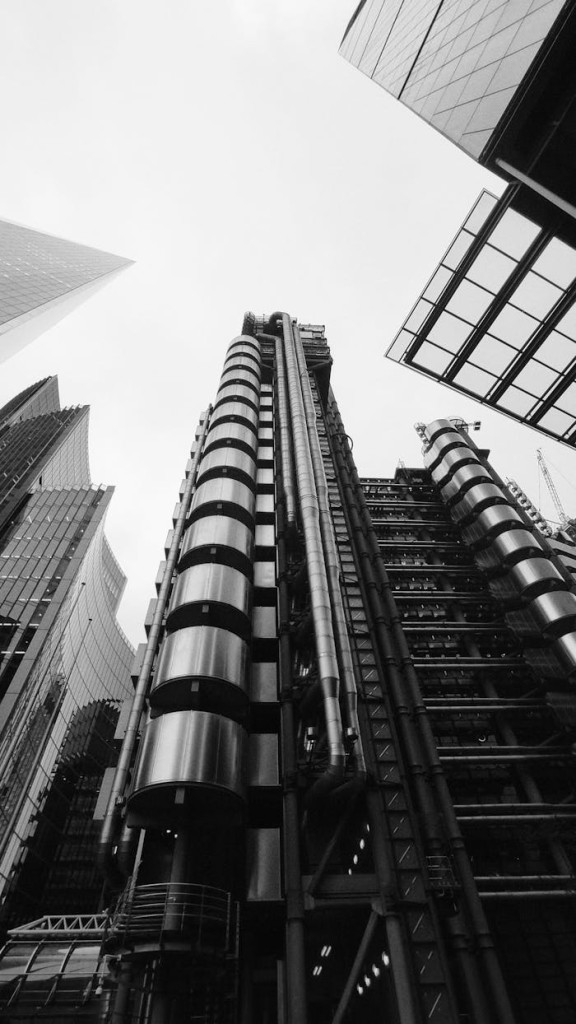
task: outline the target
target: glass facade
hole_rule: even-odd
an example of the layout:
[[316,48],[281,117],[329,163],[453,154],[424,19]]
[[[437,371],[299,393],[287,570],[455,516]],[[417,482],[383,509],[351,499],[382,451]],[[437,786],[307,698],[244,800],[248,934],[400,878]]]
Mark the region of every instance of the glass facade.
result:
[[365,0],[355,12],[342,42],[340,52],[351,63],[475,158],[479,158],[514,100],[519,87],[538,59],[541,49],[561,12],[570,5],[564,0],[441,0]]
[[500,200],[485,191],[479,198],[388,351],[386,356],[420,371],[508,415],[570,445],[576,444],[576,249],[510,207],[510,188]]
[[[83,299],[88,288],[130,264],[129,260],[95,249],[40,232],[6,221],[0,221],[0,361],[5,359],[63,316],[70,308],[70,299]],[[35,322],[40,313],[42,318]]]
[[120,705],[131,693],[129,673],[133,651],[114,618],[125,580],[104,536],[104,520],[113,489],[91,487],[87,456],[88,409],[60,410],[55,377],[19,395],[0,415],[4,422],[0,453],[5,469],[5,509],[11,504],[12,514],[5,515],[0,541],[0,821],[0,924],[5,928],[39,915],[42,907],[74,912],[97,905],[103,883],[93,863],[97,829],[91,817],[105,769],[115,761],[114,736]]

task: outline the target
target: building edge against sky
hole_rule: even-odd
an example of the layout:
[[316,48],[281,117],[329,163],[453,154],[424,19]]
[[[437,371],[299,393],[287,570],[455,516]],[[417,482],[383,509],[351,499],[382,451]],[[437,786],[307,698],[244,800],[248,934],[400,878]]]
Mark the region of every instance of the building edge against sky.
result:
[[103,251],[41,232],[4,220],[0,220],[0,363],[18,351],[64,317],[121,270],[131,265],[132,261]]
[[[278,1015],[288,1024],[381,1021],[383,1014],[401,1024],[457,1024],[465,1013],[473,1024],[568,1024],[576,1009],[572,882],[574,871],[575,628],[574,547],[549,543],[514,499],[460,423],[448,419],[420,426],[427,469],[399,468],[393,479],[360,481],[330,384],[331,358],[322,327],[299,324],[287,314],[244,318],[243,333],[230,344],[214,406],[202,415],[180,490],[148,620],[148,644],[140,653],[137,687],[115,778],[107,789],[100,858],[121,897],[110,915],[37,922],[12,932],[0,966],[9,982],[0,997],[25,1014],[26,992],[44,996],[47,1014],[81,999],[94,1020],[142,1021],[262,1024]],[[84,973],[65,966],[84,949]],[[66,957],[62,971],[53,970],[56,943]]]
[[2,777],[0,809],[3,825],[0,847],[0,925],[4,929],[44,913],[90,910],[99,900],[103,883],[94,865],[98,825],[91,819],[103,775],[116,756],[114,734],[121,704],[131,693],[130,672],[133,650],[118,626],[115,615],[125,580],[104,536],[104,521],[114,488],[92,486],[88,466],[88,408],[60,410],[57,380],[54,376],[32,386],[0,410],[1,437],[0,444],[0,604],[2,647],[0,663],[0,758]]

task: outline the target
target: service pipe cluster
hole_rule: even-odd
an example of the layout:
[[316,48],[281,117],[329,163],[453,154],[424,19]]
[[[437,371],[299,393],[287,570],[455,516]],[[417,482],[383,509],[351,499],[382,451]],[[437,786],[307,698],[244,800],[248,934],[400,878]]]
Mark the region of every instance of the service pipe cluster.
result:
[[[316,423],[316,416],[301,338],[287,313],[276,313],[270,318],[271,322],[281,322],[283,340],[276,343],[279,396],[279,414],[281,438],[292,438],[293,454],[285,439],[282,450],[283,479],[290,489],[290,477],[285,467],[292,465],[292,453],[296,469],[296,478],[306,555],[307,569],[319,675],[319,684],[325,717],[329,765],[308,794],[309,803],[335,788],[343,781],[346,758],[344,735],[355,744],[357,777],[364,778],[365,768],[357,712],[357,691],[339,581],[339,562],[328,500],[328,491]],[[345,710],[346,732],[343,725],[340,703]],[[288,401],[283,403],[284,378]]]
[[568,576],[552,563],[547,545],[516,511],[507,494],[494,480],[464,436],[450,420],[437,420],[424,428],[421,435],[425,438],[424,461],[454,520],[461,526],[463,539],[471,546],[478,566],[491,577],[489,585],[492,592],[509,610],[505,616],[507,624],[518,637],[524,640],[544,638],[548,643],[547,649],[526,650],[525,655],[539,673],[553,678],[572,679],[576,676],[576,594]]

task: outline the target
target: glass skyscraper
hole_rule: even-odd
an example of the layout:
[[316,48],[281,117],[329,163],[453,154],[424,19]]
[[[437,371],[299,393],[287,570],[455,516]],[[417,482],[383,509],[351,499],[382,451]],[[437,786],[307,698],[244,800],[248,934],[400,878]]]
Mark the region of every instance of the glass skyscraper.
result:
[[573,58],[576,24],[574,5],[566,0],[361,0],[348,26],[339,51],[347,60],[478,161],[508,180],[524,183],[534,203],[544,199],[573,219],[576,215],[575,160],[573,141],[575,118],[573,99],[576,83]]
[[104,535],[104,519],[114,489],[91,486],[88,465],[88,408],[60,409],[56,377],[30,387],[0,411],[0,745],[0,926],[5,928],[38,916],[42,907],[81,910],[98,903],[102,883],[93,863],[97,830],[92,817],[104,771],[116,758],[114,734],[121,704],[131,694],[130,671],[133,650],[116,623],[115,613],[125,581]]
[[123,268],[130,265],[132,261],[99,250],[5,221],[0,221],[0,362],[22,348],[86,298],[88,294]]

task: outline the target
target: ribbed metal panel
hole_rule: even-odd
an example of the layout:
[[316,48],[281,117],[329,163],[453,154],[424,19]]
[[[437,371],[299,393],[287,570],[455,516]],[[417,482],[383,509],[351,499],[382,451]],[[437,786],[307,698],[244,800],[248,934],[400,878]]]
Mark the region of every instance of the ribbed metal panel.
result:
[[254,518],[255,502],[255,492],[242,482],[226,477],[221,477],[209,480],[199,486],[195,492],[191,507],[191,514],[200,513],[202,505],[216,503],[228,503],[241,507],[250,517]]
[[487,549],[476,552],[476,559],[480,567],[484,569],[504,569],[511,566],[522,559],[532,556],[543,557],[543,552],[539,545],[535,536],[526,529],[507,531],[496,536]]
[[[206,516],[197,520],[189,527],[184,536],[182,544],[179,566],[181,570],[196,561],[207,560],[207,549],[220,548],[232,549],[238,556],[240,562],[251,564],[254,550],[254,540],[253,531],[244,523],[232,517],[221,515]],[[212,560],[219,561],[217,550],[216,557]]]
[[249,386],[238,384],[225,385],[218,390],[215,408],[218,408],[220,404],[229,401],[233,401],[243,405],[247,403],[251,407],[258,408],[258,394]]
[[483,483],[471,488],[460,501],[451,508],[451,514],[454,519],[459,522],[468,518],[476,517],[485,507],[498,503],[504,503],[506,500],[502,490],[494,484],[490,483]]
[[437,486],[440,486],[450,478],[456,469],[468,463],[472,463],[479,464],[479,460],[469,447],[467,447],[460,442],[458,446],[446,451],[440,460],[431,471],[432,479]]
[[556,591],[539,596],[529,604],[527,608],[517,612],[507,613],[506,622],[518,636],[531,638],[544,636],[548,639],[558,637],[568,632],[576,630],[576,598],[572,593]]
[[244,709],[248,701],[248,681],[249,651],[248,644],[234,633],[219,627],[199,625],[180,629],[169,635],[163,641],[150,693],[150,702],[153,707],[165,707],[179,709],[195,707],[202,701],[202,707],[214,711],[226,708],[232,715]]
[[457,500],[459,496],[466,492],[475,484],[485,481],[490,482],[490,478],[486,470],[479,462],[475,464],[462,466],[454,473],[453,477],[445,482],[441,488],[442,498],[448,503]]
[[129,821],[148,827],[160,827],[189,817],[192,810],[200,816],[212,817],[225,811],[230,815],[245,798],[245,753],[247,736],[243,726],[228,718],[202,710],[168,712],[147,723],[134,773],[133,789],[128,798]]
[[210,451],[215,447],[226,446],[243,445],[255,452],[258,445],[258,439],[254,431],[240,423],[225,422],[221,423],[211,428],[207,436],[205,450],[206,453]]
[[211,422],[212,426],[229,420],[237,422],[245,421],[252,425],[255,433],[257,433],[258,425],[258,415],[254,409],[250,406],[232,401],[228,401],[219,406],[213,411]]
[[198,473],[198,482],[201,483],[207,474],[215,475],[215,471],[225,472],[230,471],[244,474],[249,480],[254,481],[256,476],[256,464],[255,459],[242,450],[231,447],[215,448],[203,457]]
[[246,618],[248,626],[250,621],[252,590],[251,583],[245,574],[230,566],[217,563],[200,563],[184,570],[176,579],[173,589],[167,617],[167,624],[170,629],[195,622],[200,611],[195,606],[215,604],[228,606]]
[[438,438],[430,447],[426,449],[423,456],[424,464],[429,471],[434,471],[449,451],[463,448],[467,451],[470,450],[466,445],[461,435],[456,431],[451,431]]
[[509,505],[500,505],[488,508],[481,512],[475,522],[462,528],[462,536],[466,544],[474,545],[478,543],[485,544],[487,540],[501,532],[516,527],[522,528],[524,524],[518,513]]

